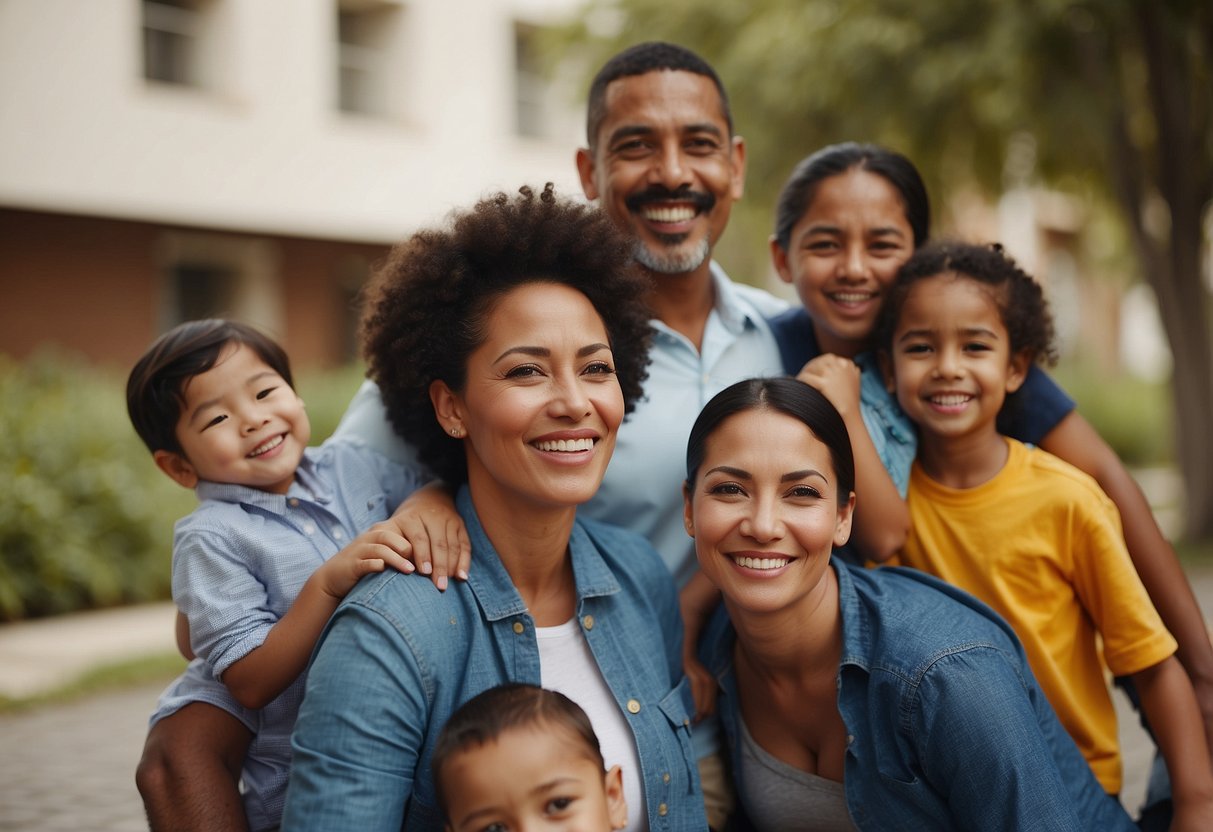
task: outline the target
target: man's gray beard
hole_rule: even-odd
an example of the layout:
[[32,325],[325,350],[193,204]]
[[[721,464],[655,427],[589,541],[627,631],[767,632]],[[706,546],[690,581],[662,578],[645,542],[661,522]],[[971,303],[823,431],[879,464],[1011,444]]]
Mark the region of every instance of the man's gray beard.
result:
[[636,260],[643,266],[653,272],[663,274],[682,274],[691,272],[700,266],[710,255],[710,246],[708,241],[705,237],[696,248],[683,253],[674,252],[666,254],[653,252],[642,242],[637,242],[634,255]]

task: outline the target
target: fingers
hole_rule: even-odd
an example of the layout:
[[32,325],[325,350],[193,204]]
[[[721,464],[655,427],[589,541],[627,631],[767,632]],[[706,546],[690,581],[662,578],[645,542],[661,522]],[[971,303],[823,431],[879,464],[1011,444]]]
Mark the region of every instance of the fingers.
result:
[[[455,540],[454,545],[459,554],[454,575],[461,580],[467,580],[471,562],[471,547],[470,540],[467,534],[465,525],[461,521],[452,523],[455,530]],[[448,529],[448,542],[450,538]]]

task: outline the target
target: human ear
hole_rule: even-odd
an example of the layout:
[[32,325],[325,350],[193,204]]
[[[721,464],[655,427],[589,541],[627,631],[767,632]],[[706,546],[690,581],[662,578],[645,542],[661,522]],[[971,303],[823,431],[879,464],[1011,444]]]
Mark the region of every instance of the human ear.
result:
[[839,504],[834,540],[835,547],[844,545],[849,539],[852,525],[853,513],[856,501],[855,492],[850,492],[845,503]]
[[731,196],[734,201],[742,199],[744,192],[746,163],[746,148],[744,139],[739,136],[733,136],[731,143],[732,174],[731,179]]
[[429,393],[437,420],[442,427],[444,432],[457,438],[462,438],[466,433],[466,427],[464,423],[462,402],[459,396],[442,380],[435,380],[430,384]]
[[595,164],[593,151],[588,148],[579,148],[576,153],[576,165],[584,194],[588,200],[598,199],[600,195],[594,180]]
[[776,270],[781,281],[787,284],[793,284],[793,278],[788,263],[788,254],[784,247],[780,244],[775,235],[771,235],[768,241],[772,262]]
[[684,527],[689,536],[694,538],[693,510],[691,489],[690,482],[684,481],[682,488],[684,503]]
[[183,487],[190,489],[195,488],[199,480],[199,476],[190,462],[181,454],[161,449],[154,452],[153,457],[155,464],[168,476]]
[[1032,357],[1029,351],[1022,350],[1010,356],[1006,387],[1007,394],[1016,392],[1024,382],[1032,363]]
[[612,829],[624,829],[627,825],[627,806],[623,791],[622,772],[620,765],[615,765],[604,775],[604,789],[606,797],[608,816]]

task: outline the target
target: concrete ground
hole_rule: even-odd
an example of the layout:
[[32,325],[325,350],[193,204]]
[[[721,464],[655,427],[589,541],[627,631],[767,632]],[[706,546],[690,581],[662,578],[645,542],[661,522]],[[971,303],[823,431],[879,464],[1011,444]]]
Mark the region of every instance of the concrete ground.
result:
[[[140,755],[148,717],[167,679],[0,714],[0,832],[79,832],[132,832],[146,828],[141,802],[134,785],[134,770]],[[61,688],[94,668],[174,652],[172,605],[163,604],[58,617],[45,621],[0,626],[0,696],[24,698]],[[1125,785],[1121,799],[1132,813],[1139,807],[1153,748],[1118,691],[1114,696],[1121,714],[1121,735],[1125,761]],[[1188,571],[1204,611],[1213,611],[1213,567]]]

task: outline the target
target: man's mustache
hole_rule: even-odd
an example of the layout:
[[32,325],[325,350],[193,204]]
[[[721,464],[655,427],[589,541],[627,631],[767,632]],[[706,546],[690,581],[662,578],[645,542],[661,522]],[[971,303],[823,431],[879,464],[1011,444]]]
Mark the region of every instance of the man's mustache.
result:
[[708,212],[715,206],[716,198],[711,194],[692,190],[688,185],[678,189],[672,190],[660,185],[652,185],[644,190],[630,195],[625,200],[625,206],[632,212],[637,212],[643,207],[652,203],[679,202],[689,203],[701,212]]

